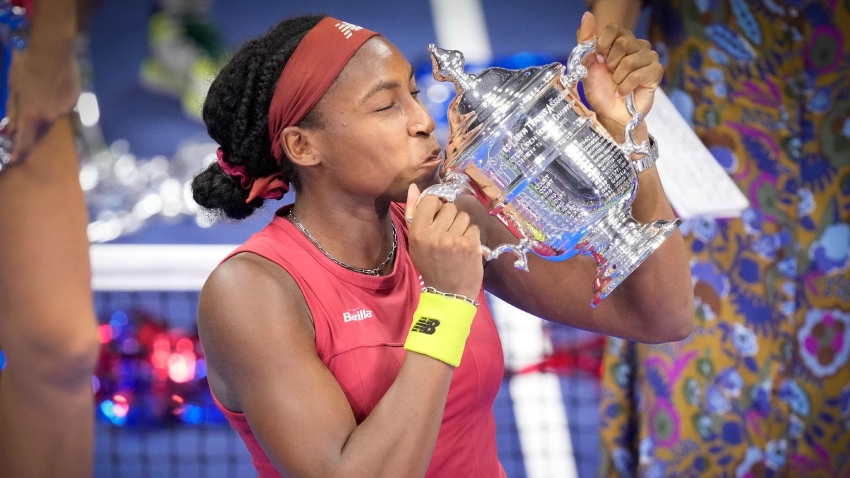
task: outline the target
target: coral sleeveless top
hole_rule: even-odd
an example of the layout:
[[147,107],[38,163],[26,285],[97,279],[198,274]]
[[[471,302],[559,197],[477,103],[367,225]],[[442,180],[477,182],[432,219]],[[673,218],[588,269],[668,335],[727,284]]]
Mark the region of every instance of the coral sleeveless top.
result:
[[[358,424],[364,421],[397,377],[406,351],[403,347],[417,305],[421,286],[418,273],[408,254],[407,230],[401,205],[393,204],[391,208],[393,222],[397,230],[398,244],[393,272],[386,276],[367,276],[344,268],[331,261],[285,217],[291,205],[280,209],[271,223],[228,256],[249,251],[283,267],[297,282],[305,298],[314,322],[317,354],[336,379],[348,400]],[[435,450],[426,477],[494,478],[506,476],[497,458],[495,421],[492,408],[503,377],[503,352],[493,319],[482,290],[477,299],[481,304],[474,319],[460,365],[454,372]],[[244,415],[226,409],[216,402],[246,444],[260,478],[281,477],[261,448]]]

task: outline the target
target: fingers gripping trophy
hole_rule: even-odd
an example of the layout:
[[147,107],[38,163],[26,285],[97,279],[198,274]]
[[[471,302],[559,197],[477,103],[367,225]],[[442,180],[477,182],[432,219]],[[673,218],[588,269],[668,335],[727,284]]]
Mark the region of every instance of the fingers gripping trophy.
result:
[[595,116],[580,100],[576,85],[588,74],[583,60],[596,49],[596,38],[581,42],[572,52],[567,67],[559,63],[516,70],[490,68],[474,75],[465,73],[463,53],[429,46],[436,80],[453,82],[457,93],[448,110],[450,133],[440,174],[442,182],[423,191],[451,202],[463,193],[475,197],[518,238],[518,244],[504,244],[492,249],[482,246],[485,258],[491,260],[507,252],[516,254],[516,268],[528,271],[528,254],[532,252],[547,260],[561,261],[583,253],[597,262],[597,274],[593,284],[593,308],[608,295],[679,227],[680,219],[661,220],[642,225],[631,216],[630,208],[638,189],[638,173],[653,166],[658,154],[654,140],[637,145],[631,136],[644,117],[635,108],[633,92],[626,97],[625,105],[631,118],[624,127],[625,142],[619,145]]

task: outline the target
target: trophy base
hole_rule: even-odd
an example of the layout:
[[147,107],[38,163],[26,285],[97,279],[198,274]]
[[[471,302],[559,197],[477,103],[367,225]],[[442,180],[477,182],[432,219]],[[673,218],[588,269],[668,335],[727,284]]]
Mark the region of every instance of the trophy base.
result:
[[578,252],[591,257],[598,263],[597,274],[592,287],[594,295],[590,305],[595,308],[606,297],[676,230],[681,224],[681,219],[667,220],[658,220],[651,223],[641,224],[635,220],[627,209],[613,208],[599,223],[595,224],[585,239],[576,246]]

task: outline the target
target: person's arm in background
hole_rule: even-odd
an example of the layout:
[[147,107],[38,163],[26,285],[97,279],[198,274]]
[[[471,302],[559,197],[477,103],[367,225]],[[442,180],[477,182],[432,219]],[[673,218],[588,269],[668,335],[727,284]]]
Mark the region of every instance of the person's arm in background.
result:
[[601,32],[604,27],[610,23],[614,23],[630,31],[634,31],[638,23],[642,6],[641,0],[588,0],[589,11],[594,14],[597,24],[597,35]]
[[80,183],[73,128],[68,114],[77,100],[77,70],[73,55],[76,29],[76,2],[72,0],[36,0],[27,50],[16,53],[11,62],[8,105],[19,143],[14,157],[27,160],[3,170],[0,176],[0,343],[8,362],[0,375],[0,476],[90,478],[93,472],[94,446],[94,398],[91,380],[100,348],[92,299],[90,266],[86,230],[88,216]]
[[14,53],[9,76],[9,95],[7,101],[7,115],[11,120],[6,132],[7,136],[16,135],[11,161],[17,163],[25,160],[37,142],[49,131],[57,120],[71,111],[79,98],[79,74],[74,55],[74,48],[77,29],[77,6],[75,1],[65,0],[35,0],[27,48],[23,51]]

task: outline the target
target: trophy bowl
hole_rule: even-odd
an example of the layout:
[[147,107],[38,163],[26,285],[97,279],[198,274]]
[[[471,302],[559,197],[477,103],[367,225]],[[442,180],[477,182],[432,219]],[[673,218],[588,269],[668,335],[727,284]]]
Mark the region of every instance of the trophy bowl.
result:
[[595,40],[578,45],[572,52],[566,68],[559,63],[516,70],[489,68],[475,75],[465,73],[463,53],[429,46],[436,80],[453,82],[457,94],[448,109],[449,136],[440,173],[441,183],[427,188],[422,195],[435,195],[452,203],[460,194],[473,196],[507,227],[519,241],[515,244],[504,244],[492,249],[482,246],[488,261],[508,251],[517,255],[516,268],[528,271],[528,251],[548,260],[561,261],[583,253],[597,262],[597,275],[592,285],[594,307],[609,294],[679,227],[681,220],[660,220],[644,225],[631,216],[630,207],[638,188],[637,165],[630,158],[631,153],[649,154],[647,143],[636,145],[631,132],[643,119],[635,109],[632,94],[625,101],[633,120],[625,127],[626,143],[619,145],[580,100],[576,85],[588,72],[581,62],[595,48]]

